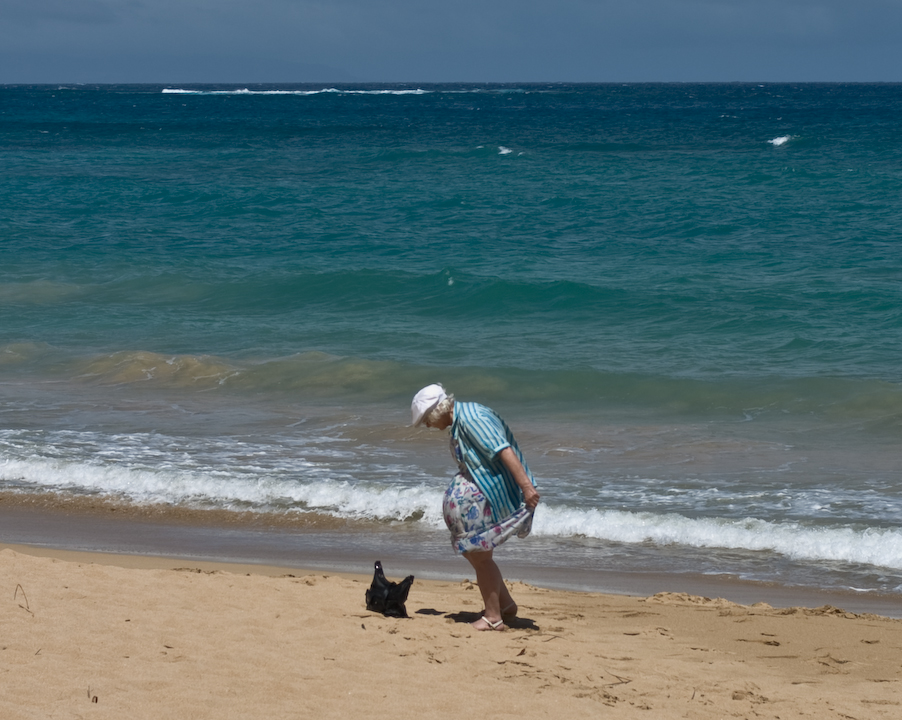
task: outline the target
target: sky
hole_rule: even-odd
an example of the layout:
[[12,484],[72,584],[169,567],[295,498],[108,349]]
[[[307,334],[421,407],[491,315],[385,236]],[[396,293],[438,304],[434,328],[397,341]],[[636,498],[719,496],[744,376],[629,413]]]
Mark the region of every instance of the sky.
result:
[[800,82],[823,81],[902,82],[902,0],[443,0],[74,0],[0,0],[0,83],[173,83],[555,82]]

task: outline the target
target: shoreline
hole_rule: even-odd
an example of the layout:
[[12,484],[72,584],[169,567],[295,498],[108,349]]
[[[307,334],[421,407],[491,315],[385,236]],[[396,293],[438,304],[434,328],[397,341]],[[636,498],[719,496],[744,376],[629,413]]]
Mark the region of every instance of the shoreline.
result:
[[[84,498],[57,503],[50,498],[2,493],[0,497],[0,546],[49,556],[78,558],[93,556],[103,559],[88,561],[137,567],[167,567],[179,562],[222,567],[241,567],[257,573],[323,572],[369,578],[374,560],[381,560],[389,577],[397,579],[408,574],[435,581],[458,582],[473,574],[469,564],[450,552],[443,532],[425,540],[422,535],[402,528],[387,532],[322,516],[286,522],[259,514],[122,505],[99,499]],[[902,618],[902,596],[854,593],[747,581],[734,576],[574,569],[535,563],[530,556],[530,543],[508,542],[497,559],[506,578],[553,590],[648,597],[661,592],[676,592],[750,605],[763,602],[777,608],[833,606],[850,612]]]
[[475,677],[496,706],[515,716],[597,718],[599,713],[620,720],[644,718],[717,720],[723,717],[794,718],[895,718],[900,706],[902,621],[843,612],[831,607],[776,609],[762,603],[750,606],[674,592],[642,597],[551,590],[517,582],[509,583],[521,610],[506,632],[478,632],[469,627],[483,606],[474,583],[416,579],[406,605],[411,619],[388,618],[365,610],[364,593],[370,578],[319,573],[277,573],[281,568],[236,566],[160,561],[42,549],[34,554],[0,547],[0,603],[5,625],[0,660],[5,676],[0,715],[11,720],[56,716],[150,719],[295,717],[300,713],[335,719],[361,714],[399,718],[439,718],[448,715],[449,693],[459,686],[461,676]]

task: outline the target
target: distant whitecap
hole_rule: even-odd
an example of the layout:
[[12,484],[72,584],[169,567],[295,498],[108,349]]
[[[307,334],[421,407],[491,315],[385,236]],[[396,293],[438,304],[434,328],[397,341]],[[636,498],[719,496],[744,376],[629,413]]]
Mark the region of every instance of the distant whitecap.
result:
[[499,153],[500,155],[504,155],[512,153],[512,150],[508,148],[503,146],[499,146]]
[[777,137],[768,141],[771,144],[775,146],[780,146],[784,144],[790,140],[790,135],[783,136]]
[[246,88],[230,90],[215,90],[207,91],[172,88],[164,88],[161,93],[166,94],[210,95],[286,95],[307,96],[330,93],[350,95],[423,95],[432,92],[420,89],[388,90],[342,90],[335,88],[326,88],[319,90],[251,90]]

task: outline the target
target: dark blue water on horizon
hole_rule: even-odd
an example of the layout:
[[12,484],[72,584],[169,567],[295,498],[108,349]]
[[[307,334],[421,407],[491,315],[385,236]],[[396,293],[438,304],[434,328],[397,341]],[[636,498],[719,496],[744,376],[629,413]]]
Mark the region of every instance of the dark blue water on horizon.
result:
[[902,492],[897,455],[902,432],[902,123],[902,85],[810,84],[410,85],[406,86],[1,86],[0,100],[0,489],[25,495],[47,491],[126,502],[332,516],[380,524],[381,531],[441,536],[440,495],[452,467],[439,435],[407,428],[409,398],[423,384],[440,380],[459,397],[496,406],[512,425],[540,481],[545,503],[535,523],[536,547],[571,567],[723,574],[791,585],[902,594]]

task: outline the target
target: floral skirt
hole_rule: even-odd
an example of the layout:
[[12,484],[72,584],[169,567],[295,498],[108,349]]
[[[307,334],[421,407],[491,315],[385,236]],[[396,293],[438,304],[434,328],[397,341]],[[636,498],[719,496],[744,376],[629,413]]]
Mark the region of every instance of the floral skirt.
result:
[[445,522],[451,533],[451,543],[456,553],[491,550],[500,545],[513,536],[524,538],[531,532],[533,516],[533,512],[524,506],[498,523],[493,522],[491,508],[488,500],[475,483],[461,474],[456,474],[445,493],[443,503],[443,513]]

